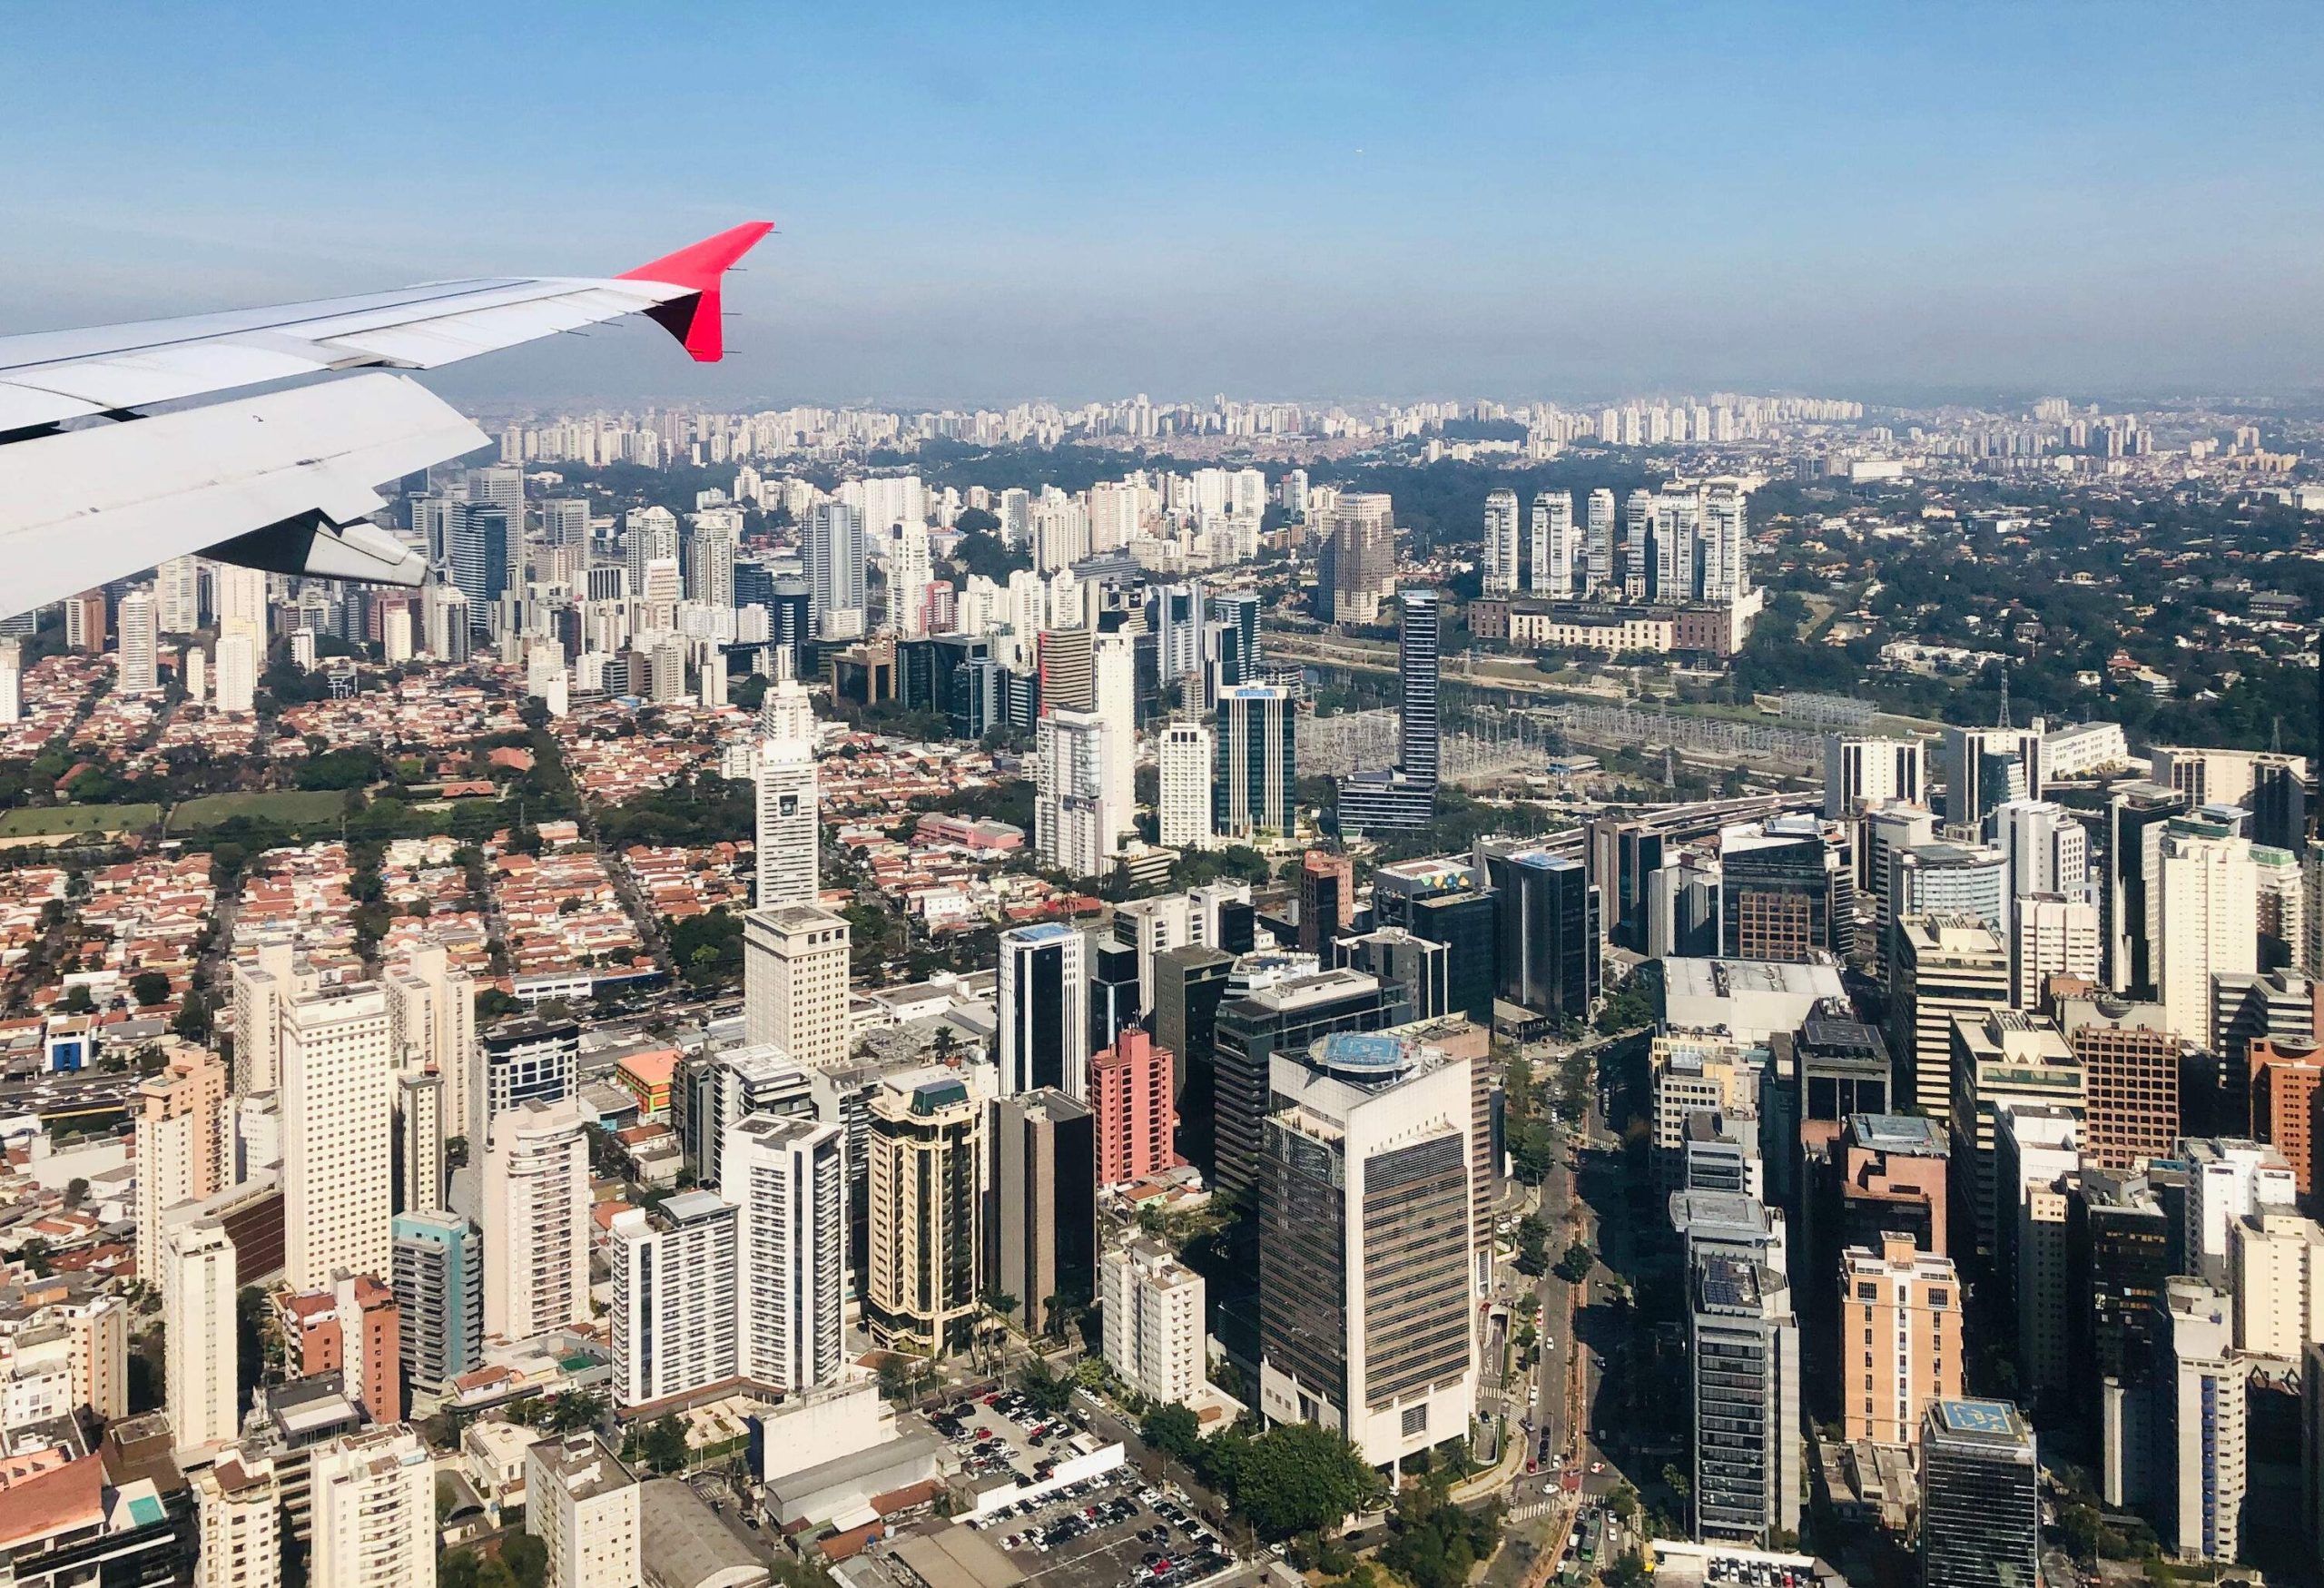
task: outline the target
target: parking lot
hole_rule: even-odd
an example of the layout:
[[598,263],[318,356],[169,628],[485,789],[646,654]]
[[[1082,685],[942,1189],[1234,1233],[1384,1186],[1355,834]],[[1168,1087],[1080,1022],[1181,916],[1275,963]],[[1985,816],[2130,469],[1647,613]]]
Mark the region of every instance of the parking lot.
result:
[[1186,1588],[1215,1575],[1234,1563],[1225,1545],[1176,1494],[1148,1485],[1133,1468],[1125,1467],[1074,1484],[1043,1500],[1009,1505],[974,1524],[1035,1583],[1044,1588]]
[[978,1400],[963,1400],[931,1413],[929,1421],[937,1433],[950,1442],[965,1472],[974,1478],[988,1479],[1009,1474],[1034,1483],[1046,1479],[1058,1464],[1093,1444],[1069,1415],[1043,1415],[1019,1393],[1005,1389]]

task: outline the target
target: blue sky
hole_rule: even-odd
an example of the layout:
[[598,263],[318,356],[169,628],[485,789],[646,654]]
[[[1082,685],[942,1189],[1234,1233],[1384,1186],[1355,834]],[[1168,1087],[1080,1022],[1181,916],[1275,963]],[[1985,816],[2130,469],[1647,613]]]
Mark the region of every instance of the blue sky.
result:
[[2323,347],[2324,36],[2312,6],[2169,4],[1631,5],[51,5],[12,8],[0,56],[0,330],[37,329],[491,272],[610,273],[746,217],[781,225],[735,287],[730,362],[697,370],[634,330],[487,360],[447,383],[455,395],[944,401],[1116,395],[1565,397],[1735,388],[1833,392],[2314,390]]

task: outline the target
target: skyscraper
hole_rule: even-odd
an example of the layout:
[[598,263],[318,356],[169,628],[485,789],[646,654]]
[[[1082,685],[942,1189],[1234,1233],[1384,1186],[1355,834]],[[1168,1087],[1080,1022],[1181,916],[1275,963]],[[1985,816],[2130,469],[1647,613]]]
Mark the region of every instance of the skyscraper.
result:
[[2159,1006],[2103,997],[2060,1001],[2055,1018],[2085,1073],[2085,1122],[2082,1150],[2091,1164],[2125,1171],[2171,1155],[2181,1125],[2181,1039],[2165,1026],[2166,1015]]
[[484,1304],[486,1334],[503,1340],[521,1340],[588,1318],[589,1171],[586,1124],[578,1103],[528,1101],[494,1119],[481,1156],[485,1265]]
[[614,1366],[613,1400],[625,1411],[687,1396],[731,1381],[739,1372],[737,1207],[709,1191],[691,1190],[669,1197],[657,1208],[628,1208],[615,1214],[608,1231],[607,1256],[613,1288],[609,1336]]
[[483,1249],[480,1236],[466,1219],[446,1209],[408,1211],[396,1215],[391,1228],[393,1287],[404,1332],[400,1359],[414,1411],[450,1395],[454,1380],[479,1365],[484,1327]]
[[2247,1395],[2251,1362],[2234,1349],[2230,1299],[2199,1278],[2170,1277],[2158,1305],[2160,1324],[2150,1385],[2150,1445],[2145,1463],[2153,1490],[2148,1498],[2158,1534],[2181,1559],[2232,1562],[2238,1558],[2249,1475]]
[[329,1286],[338,1271],[384,1276],[391,1271],[392,1057],[385,996],[374,984],[358,984],[292,1001],[281,1013],[280,1110],[282,1134],[286,1283],[294,1292]]
[[253,710],[258,670],[257,643],[247,634],[225,633],[216,641],[217,681],[216,707],[223,715],[248,715]]
[[738,1208],[734,1235],[737,1273],[738,1364],[743,1376],[767,1388],[791,1394],[837,1380],[844,1358],[842,1309],[847,1282],[845,1126],[802,1118],[753,1116],[728,1125],[723,1154],[722,1196]]
[[199,1541],[192,1588],[277,1588],[281,1576],[281,1494],[271,1459],[251,1458],[237,1451],[191,1475]]
[[487,502],[452,503],[446,550],[449,580],[466,597],[471,616],[490,610],[508,587],[509,557],[514,527],[507,508]]
[[1087,943],[1080,932],[1052,922],[1009,929],[1000,936],[997,989],[998,1047],[1001,1096],[1049,1088],[1078,1100],[1087,1093],[1088,1047]]
[[1216,766],[1213,785],[1213,830],[1217,836],[1238,843],[1263,837],[1288,837],[1295,830],[1296,775],[1295,711],[1287,689],[1272,686],[1248,686],[1225,692],[1217,705]]
[[1517,843],[1486,843],[1479,847],[1495,898],[1499,996],[1543,1016],[1585,1021],[1595,1008],[1600,991],[1602,944],[1599,890],[1589,883],[1581,863]]
[[1504,488],[1490,492],[1485,500],[1482,536],[1482,592],[1487,596],[1513,594],[1518,589],[1520,570],[1519,499],[1515,491]]
[[820,889],[820,841],[819,779],[812,739],[765,737],[758,744],[754,769],[756,804],[755,853],[757,871],[756,904],[763,911],[783,905],[813,905]]
[[1926,1588],[2038,1588],[2042,1582],[2040,1478],[2034,1434],[2014,1404],[1946,1398],[1929,1407],[1921,1426],[1922,1494],[1919,1553]]
[[1177,1122],[1174,1054],[1134,1025],[1119,1031],[1110,1045],[1091,1058],[1088,1100],[1095,1120],[1097,1183],[1101,1187],[1119,1186],[1168,1168],[1177,1161],[1174,1146]]
[[[1837,1366],[1842,1377],[1845,1437],[1891,1445],[1909,1444],[1919,1433],[1924,1411],[1932,1401],[1959,1396],[1963,1363],[1961,1282],[1949,1258],[1919,1250],[1908,1235],[1885,1238],[1878,1250],[1855,1247],[1842,1253],[1842,1338],[1848,1346]],[[1854,1347],[1860,1330],[1866,1347],[1860,1374]]]
[[1695,1252],[1689,1277],[1689,1360],[1692,1371],[1695,1535],[1699,1540],[1758,1545],[1775,1530],[1797,1533],[1800,1513],[1798,1330],[1785,1275],[1771,1267],[1710,1247]]
[[1207,725],[1198,722],[1171,722],[1161,727],[1158,744],[1157,837],[1164,848],[1206,849],[1212,839],[1212,733]]
[[868,606],[868,547],[861,511],[835,498],[815,505],[803,538],[810,593],[810,610],[816,636],[827,639],[849,639],[863,634]]
[[160,1287],[162,1298],[167,1406],[178,1451],[203,1451],[232,1441],[239,1432],[236,1308],[237,1252],[222,1224],[212,1217],[178,1223],[168,1229],[161,1244]]
[[641,1490],[638,1480],[594,1431],[544,1437],[527,1447],[525,1459],[525,1531],[540,1541],[546,1555],[545,1582],[556,1588],[631,1588],[643,1583]]
[[1038,725],[1038,778],[1034,807],[1036,855],[1046,864],[1076,877],[1103,877],[1118,851],[1128,792],[1117,784],[1121,760],[1115,747],[1118,738],[1135,730],[1095,712],[1061,708],[1045,711]]
[[978,1167],[982,1151],[982,1109],[958,1077],[940,1069],[884,1079],[872,1102],[866,1146],[869,1183],[864,1317],[875,1339],[886,1346],[930,1355],[946,1354],[968,1343],[979,1309],[983,1236]]
[[1439,1050],[1385,1034],[1326,1034],[1307,1052],[1273,1055],[1270,1090],[1284,1104],[1267,1114],[1256,1170],[1259,1213],[1260,1409],[1272,1421],[1310,1421],[1342,1433],[1372,1465],[1398,1461],[1466,1432],[1475,1404],[1476,1373],[1470,1318],[1470,1065]]
[[749,912],[744,918],[744,1010],[747,1043],[779,1047],[802,1067],[817,1070],[844,1061],[849,1050],[849,986],[852,930],[845,916],[815,904],[793,904]]
[[1889,1045],[1899,1064],[1898,1106],[1909,1106],[1933,1119],[1948,1119],[1952,1100],[1952,1024],[1956,1014],[1977,1018],[2009,1006],[2009,957],[1998,935],[1984,922],[1959,916],[1911,916],[1899,920],[1895,936],[1896,957],[1891,978]]
[[[1344,969],[1296,976],[1216,1004],[1208,1086],[1200,1086],[1190,1073],[1185,1110],[1197,1163],[1206,1145],[1212,1159],[1205,1169],[1215,1189],[1233,1196],[1255,1185],[1262,1166],[1264,1123],[1273,1094],[1275,1056],[1281,1053],[1305,1053],[1315,1041],[1334,1032],[1370,1032],[1405,1021],[1410,1014],[1398,989],[1385,988],[1373,976]],[[1166,978],[1159,991],[1164,1012],[1169,1011],[1171,990]],[[1189,950],[1163,956],[1167,962]],[[1157,1028],[1170,1031],[1167,1019]]]
[[1531,509],[1531,590],[1558,600],[1574,598],[1579,581],[1586,592],[1587,569],[1581,557],[1581,540],[1574,519],[1571,493],[1543,491],[1535,496]]
[[1013,1297],[1012,1319],[1030,1335],[1060,1330],[1069,1309],[1086,1307],[1094,1297],[1097,1241],[1093,1117],[1088,1107],[1051,1088],[1000,1098],[990,1105],[990,1198],[984,1218],[986,1292]]
[[1593,594],[1612,586],[1616,507],[1612,490],[1603,488],[1593,489],[1588,498],[1585,544],[1590,592]]
[[205,1199],[225,1188],[232,1180],[231,1118],[228,1103],[226,1065],[213,1054],[192,1049],[173,1060],[162,1072],[141,1082],[135,1091],[136,1232],[135,1249],[140,1275],[161,1274],[164,1212],[181,1203]]
[[1393,773],[1360,768],[1339,780],[1336,823],[1344,836],[1368,831],[1423,830],[1433,823],[1441,761],[1440,674],[1441,603],[1437,591],[1417,587],[1400,593],[1400,643],[1401,759]]
[[2148,860],[2153,870],[2146,889],[2146,934],[2151,972],[2170,1029],[2186,1034],[2208,1029],[2213,976],[2258,971],[2258,877],[2250,843],[2214,821],[2181,816],[2148,836]]
[[140,587],[123,595],[116,609],[119,627],[119,670],[117,688],[123,695],[145,695],[158,689],[158,613],[152,590]]
[[408,1425],[390,1424],[340,1435],[315,1452],[310,1463],[311,1533],[310,1581],[340,1588],[404,1588],[430,1580],[436,1570],[435,1475],[428,1447]]

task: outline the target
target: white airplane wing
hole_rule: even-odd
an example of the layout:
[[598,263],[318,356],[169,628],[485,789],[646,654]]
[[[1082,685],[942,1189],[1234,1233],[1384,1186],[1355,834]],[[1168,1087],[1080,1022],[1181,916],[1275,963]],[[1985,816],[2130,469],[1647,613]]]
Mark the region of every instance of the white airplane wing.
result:
[[265,383],[359,369],[424,370],[635,312],[652,316],[700,362],[723,357],[723,273],[772,229],[763,221],[742,225],[614,278],[511,278],[445,282],[364,296],[74,330],[0,337],[0,612],[25,612],[191,550],[271,570],[417,585],[426,570],[401,544],[360,522],[383,504],[375,486],[485,444],[482,431],[414,382],[386,375],[319,383],[149,417],[140,410]]

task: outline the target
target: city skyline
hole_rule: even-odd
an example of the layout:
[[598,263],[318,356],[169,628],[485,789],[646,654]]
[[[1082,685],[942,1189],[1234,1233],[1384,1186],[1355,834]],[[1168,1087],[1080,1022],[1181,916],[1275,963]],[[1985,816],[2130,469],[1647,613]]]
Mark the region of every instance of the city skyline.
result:
[[[548,25],[546,13],[395,19],[162,14],[102,40],[38,15],[19,20],[2,118],[28,160],[0,214],[24,238],[0,330],[33,330],[536,266],[593,273],[741,213],[771,212],[783,230],[732,291],[734,360],[714,370],[639,362],[621,334],[559,344],[441,380],[455,399],[990,402],[1039,392],[1063,401],[1120,391],[1603,397],[1618,390],[1840,389],[1868,397],[2055,388],[2114,392],[2308,390],[2323,341],[2303,311],[2316,176],[2266,156],[2315,143],[2314,44],[2287,10],[2142,12],[2101,30],[2069,13],[1688,9],[1643,20],[1569,9],[1543,20],[1476,9],[1410,23],[1294,12],[1091,20],[1060,13],[842,24],[709,6],[660,37]],[[298,141],[273,135],[283,83],[375,80],[383,105],[311,119]],[[467,55],[543,85],[429,116],[420,88]],[[172,137],[123,145],[128,106],[162,107]],[[542,115],[538,94],[562,88],[573,115]]]

